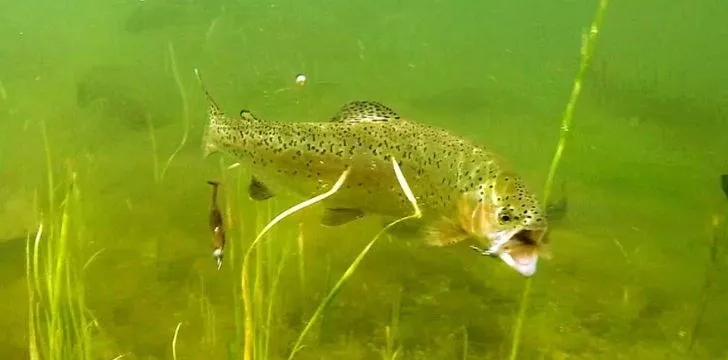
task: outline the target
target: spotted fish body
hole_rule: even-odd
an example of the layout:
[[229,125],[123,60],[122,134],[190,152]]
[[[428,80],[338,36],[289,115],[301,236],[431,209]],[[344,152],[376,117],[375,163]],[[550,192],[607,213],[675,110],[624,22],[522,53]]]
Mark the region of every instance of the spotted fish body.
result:
[[205,154],[223,152],[234,156],[254,174],[250,188],[251,198],[262,200],[275,195],[270,189],[285,188],[310,198],[329,189],[347,167],[351,170],[342,188],[323,202],[327,209],[322,220],[323,225],[340,225],[369,214],[399,217],[411,214],[412,208],[399,186],[391,163],[392,157],[397,161],[423,212],[426,227],[425,236],[428,243],[443,246],[472,238],[488,243],[495,254],[524,275],[532,275],[547,225],[537,200],[525,187],[522,180],[494,154],[446,130],[403,119],[388,107],[375,102],[357,101],[346,104],[330,121],[295,123],[262,121],[244,109],[237,118],[224,114],[209,95],[209,124],[203,140]]

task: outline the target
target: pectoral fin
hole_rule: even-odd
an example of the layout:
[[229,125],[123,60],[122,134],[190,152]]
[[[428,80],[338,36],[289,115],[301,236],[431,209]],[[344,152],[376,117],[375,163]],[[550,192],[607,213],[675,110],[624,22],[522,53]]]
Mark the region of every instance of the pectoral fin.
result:
[[332,227],[339,226],[348,223],[357,219],[364,216],[364,212],[358,209],[338,208],[330,208],[325,210],[321,220],[321,224],[325,226]]
[[249,197],[254,200],[259,201],[265,200],[270,198],[274,196],[267,186],[260,181],[255,177],[253,176],[249,185],[248,189]]
[[456,223],[446,218],[442,218],[431,225],[427,226],[425,237],[426,243],[432,246],[446,246],[455,244],[466,240],[470,235]]

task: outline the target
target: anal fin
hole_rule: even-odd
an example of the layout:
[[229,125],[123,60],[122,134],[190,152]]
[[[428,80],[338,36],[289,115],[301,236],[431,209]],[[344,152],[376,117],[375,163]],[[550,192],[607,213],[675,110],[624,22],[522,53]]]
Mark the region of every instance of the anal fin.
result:
[[264,184],[254,176],[253,176],[250,183],[248,187],[248,193],[250,198],[254,200],[259,201],[266,200],[274,196],[274,195],[266,185]]
[[363,211],[358,209],[340,208],[327,208],[324,212],[321,220],[321,224],[325,226],[332,227],[339,226],[348,223],[364,216],[365,215]]

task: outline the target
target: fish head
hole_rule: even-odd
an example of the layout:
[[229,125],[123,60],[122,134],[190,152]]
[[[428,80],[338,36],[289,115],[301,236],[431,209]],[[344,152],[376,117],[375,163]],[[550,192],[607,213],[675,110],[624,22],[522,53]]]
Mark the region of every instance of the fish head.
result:
[[549,256],[546,246],[547,221],[540,204],[535,197],[525,186],[521,178],[511,172],[500,172],[479,186],[477,190],[462,196],[458,208],[459,217],[461,226],[470,236],[488,244],[488,248],[482,253],[497,257],[524,276],[532,276],[535,272],[539,255]]

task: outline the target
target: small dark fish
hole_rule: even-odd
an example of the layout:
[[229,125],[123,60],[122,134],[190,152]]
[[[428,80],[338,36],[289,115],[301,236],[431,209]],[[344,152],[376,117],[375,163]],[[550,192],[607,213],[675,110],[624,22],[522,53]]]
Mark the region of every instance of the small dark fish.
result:
[[557,200],[549,201],[547,205],[546,210],[547,218],[551,221],[561,221],[566,217],[567,213],[568,203],[566,193],[566,186],[564,181],[561,185],[561,192],[560,196]]
[[219,183],[214,181],[207,181],[213,187],[211,201],[211,206],[209,216],[209,226],[212,233],[213,255],[215,258],[219,269],[221,268],[223,260],[223,254],[225,243],[225,231],[223,221],[223,217],[217,205],[217,198]]
[[721,184],[723,192],[727,199],[728,199],[728,174],[724,174],[722,175],[721,176]]

